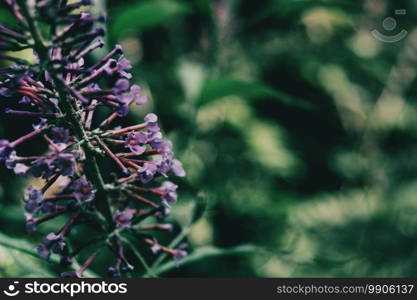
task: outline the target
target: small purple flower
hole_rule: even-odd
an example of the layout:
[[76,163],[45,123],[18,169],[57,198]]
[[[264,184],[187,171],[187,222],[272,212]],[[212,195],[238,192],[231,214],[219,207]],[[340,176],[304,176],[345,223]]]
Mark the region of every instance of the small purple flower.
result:
[[74,192],[75,197],[78,201],[83,202],[88,202],[94,199],[94,191],[92,187],[85,178],[80,178],[76,180],[75,180],[72,185],[72,189]]
[[40,209],[42,213],[53,213],[57,211],[56,204],[52,202],[44,201]]
[[126,72],[126,70],[128,70],[132,69],[132,65],[131,65],[130,61],[123,56],[120,56],[120,57],[117,62],[116,71],[123,77],[129,79],[133,76],[131,74]]
[[27,96],[23,96],[19,102],[21,104],[31,104],[32,102],[31,98]]
[[116,73],[117,73],[122,77],[129,79],[133,76],[125,70],[129,70],[133,67],[132,66],[129,60],[127,60],[124,56],[120,56],[117,60],[111,59],[109,60],[107,66],[105,67],[105,71],[108,75],[112,75]]
[[147,97],[142,95],[141,94],[141,88],[135,84],[131,87],[129,92],[121,94],[122,91],[126,88],[126,84],[125,79],[119,79],[116,83],[115,87],[113,89],[118,96],[119,106],[116,110],[117,114],[122,117],[127,115],[129,108],[130,104],[134,102],[138,105],[141,105],[147,102]]
[[13,94],[12,90],[5,87],[0,87],[0,95],[4,97],[9,97]]
[[120,102],[118,107],[117,107],[115,111],[116,113],[119,117],[123,117],[127,115],[129,111],[129,104],[125,102]]
[[29,170],[29,167],[23,164],[19,163],[17,163],[13,170],[16,175],[20,175],[21,176],[26,175]]
[[136,209],[126,209],[122,211],[116,213],[115,218],[116,225],[119,227],[130,227],[131,225],[132,220],[136,213],[137,212]]
[[5,161],[5,164],[6,168],[10,169],[14,169],[17,163],[17,159],[19,158],[16,153],[16,151],[12,151],[9,156]]
[[172,162],[172,164],[171,169],[174,174],[179,177],[183,177],[186,176],[186,173],[181,162],[178,160],[174,159]]
[[41,118],[39,122],[35,124],[32,125],[33,129],[36,130],[40,130],[45,127],[45,126],[47,123],[47,119]]
[[42,191],[36,189],[31,186],[30,186],[26,189],[24,197],[25,207],[26,211],[30,213],[34,213],[38,211],[41,207],[44,200],[43,196]]
[[186,243],[181,243],[177,248],[173,250],[173,258],[175,262],[177,265],[178,267],[180,260],[181,260],[188,255],[187,251],[183,250],[188,247]]
[[14,173],[18,175],[26,175],[29,170],[29,167],[24,164],[20,163],[17,162],[19,158],[18,156],[17,156],[15,151],[12,151],[8,158],[5,161],[5,166],[9,169],[13,169]]
[[168,204],[163,202],[160,208],[159,214],[157,216],[158,220],[162,220],[169,216],[171,214],[171,210],[169,206],[167,205]]
[[129,103],[129,104],[134,102],[138,105],[142,105],[146,103],[148,100],[146,96],[142,95],[142,91],[140,87],[137,85],[132,85],[129,92],[122,95],[121,100],[121,101],[125,103]]
[[50,160],[45,157],[41,157],[41,158],[36,159],[32,164],[29,171],[35,177],[41,177],[45,179],[49,178],[53,173],[53,168],[50,162]]
[[29,233],[33,233],[35,232],[37,228],[37,224],[36,224],[35,220],[31,214],[27,213],[25,213],[26,229],[28,232]]
[[43,244],[41,244],[36,247],[36,249],[38,254],[40,258],[47,260],[49,260],[51,253],[48,247]]
[[58,234],[57,236],[55,233],[51,232],[43,239],[43,244],[54,253],[59,254],[63,253],[63,251],[65,247],[65,242],[62,236]]
[[180,249],[175,249],[173,254],[173,258],[176,264],[178,265],[180,261],[181,260],[187,256],[188,255],[187,251]]
[[165,181],[159,189],[162,193],[161,198],[161,200],[167,203],[173,203],[177,201],[177,195],[176,191],[178,187],[178,186],[173,183],[169,181]]
[[49,98],[49,101],[56,107],[58,107],[59,101],[57,98]]
[[59,153],[53,162],[53,166],[55,167],[57,172],[64,176],[72,176],[74,173],[75,168],[76,164],[76,160],[74,155],[69,153]]
[[147,114],[144,119],[146,124],[146,128],[151,132],[153,133],[161,131],[157,123],[158,119],[158,118],[155,114],[151,113],[149,114]]
[[70,132],[69,130],[62,127],[54,127],[51,131],[53,143],[66,143],[69,141],[70,137]]
[[129,84],[130,84],[128,80],[123,78],[118,80],[117,80],[113,88],[113,90],[116,95],[118,95],[128,90],[129,88]]
[[152,138],[149,143],[153,149],[161,153],[162,154],[164,154],[172,152],[172,142],[163,140],[162,138],[157,136]]
[[132,152],[139,155],[144,153],[146,149],[146,148],[147,147],[143,146],[147,141],[147,137],[146,133],[142,132],[130,132],[126,140],[125,147],[129,148]]
[[13,150],[11,145],[9,141],[4,139],[1,139],[0,142],[0,161],[8,159],[11,154]]
[[167,177],[168,172],[171,170],[172,160],[172,155],[165,155],[161,157],[157,157],[153,160],[155,164],[156,162],[157,168],[157,172],[161,174],[166,177]]
[[156,254],[160,252],[162,248],[160,244],[155,240],[154,239],[154,243],[152,245],[150,249],[152,252],[152,253]]
[[144,164],[138,171],[138,176],[139,180],[143,183],[146,183],[152,180],[154,177],[157,171],[158,167],[153,163],[144,163]]
[[133,85],[131,89],[131,94],[132,92],[134,96],[134,100],[137,105],[142,105],[148,102],[148,97],[142,94],[142,90],[139,86],[135,85]]

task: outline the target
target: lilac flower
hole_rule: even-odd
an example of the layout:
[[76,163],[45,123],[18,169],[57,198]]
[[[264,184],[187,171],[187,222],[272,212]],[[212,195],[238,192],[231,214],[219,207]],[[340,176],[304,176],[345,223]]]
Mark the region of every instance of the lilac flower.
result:
[[18,163],[19,159],[19,158],[16,153],[16,151],[12,151],[9,156],[5,161],[5,164],[6,168],[11,169],[13,169],[14,173],[21,176],[26,175],[29,170],[29,167],[24,164],[20,163]]
[[160,134],[154,135],[156,134],[154,134],[149,143],[153,149],[157,151],[162,154],[166,154],[171,152],[172,150],[172,142],[170,141],[166,141],[162,139],[162,135]]
[[174,261],[178,264],[180,260],[181,260],[189,254],[184,250],[180,249],[175,249],[174,252],[173,257]]
[[57,207],[56,204],[52,203],[53,202],[44,201],[40,209],[42,213],[53,213],[57,211]]
[[116,112],[119,117],[123,117],[127,115],[129,111],[129,103],[125,102],[120,102],[116,110]]
[[0,87],[0,95],[4,97],[9,97],[13,94],[11,90],[11,89],[6,88],[4,87]]
[[75,197],[78,201],[83,202],[88,202],[93,200],[94,198],[94,191],[90,184],[89,184],[85,178],[80,178],[76,180],[75,180],[72,186],[72,189],[74,192]]
[[45,127],[45,126],[47,123],[47,119],[41,118],[39,122],[35,124],[32,125],[33,129],[36,130],[40,130]]
[[176,191],[178,187],[178,186],[173,183],[169,181],[165,181],[162,185],[159,190],[162,192],[161,199],[163,201],[167,203],[173,203],[177,201],[177,195]]
[[52,129],[51,130],[53,143],[66,143],[69,141],[70,137],[70,132],[69,130],[62,127],[56,127]]
[[25,208],[27,212],[32,213],[36,212],[40,209],[42,204],[44,200],[42,191],[36,189],[31,186],[30,186],[26,189],[24,197],[25,207]]
[[158,169],[156,165],[152,163],[144,163],[144,164],[138,171],[138,176],[139,180],[143,183],[147,183],[153,179]]
[[11,154],[13,150],[13,149],[9,141],[4,139],[0,139],[0,161],[6,160]]
[[149,114],[147,114],[144,119],[146,124],[146,128],[151,132],[153,133],[161,131],[157,123],[158,119],[158,118],[155,114],[151,113]]
[[35,220],[31,214],[27,213],[24,214],[26,223],[26,229],[29,233],[33,233],[35,232],[37,228],[37,224],[36,224]]
[[134,209],[126,209],[122,211],[116,213],[115,218],[114,217],[117,226],[120,227],[130,227],[131,225],[132,220],[136,213],[136,210]]
[[135,84],[131,87],[129,92],[121,93],[126,90],[127,90],[128,86],[126,83],[128,84],[126,79],[119,79],[116,83],[113,89],[117,95],[117,100],[118,98],[119,105],[116,111],[119,116],[123,117],[128,114],[130,104],[134,102],[138,105],[144,105],[147,101],[147,97],[141,94],[141,88]]
[[157,172],[163,175],[163,176],[167,177],[168,172],[171,171],[172,159],[171,155],[163,155],[165,156],[157,157],[153,160],[157,167]]
[[27,96],[23,96],[19,102],[21,104],[31,104],[32,102],[31,98]]
[[174,174],[179,177],[183,177],[186,176],[186,173],[181,162],[175,159],[172,162],[172,164],[171,169]]
[[[167,177],[170,172],[182,177],[186,174],[181,163],[174,158],[172,142],[163,139],[156,114],[147,114],[142,123],[118,129],[108,129],[113,121],[128,114],[130,105],[147,103],[147,99],[139,86],[130,83],[132,65],[124,56],[121,46],[117,46],[94,64],[86,57],[96,49],[103,47],[104,42],[96,39],[104,33],[104,29],[96,25],[105,18],[76,10],[92,1],[86,0],[71,2],[63,1],[59,6],[52,0],[37,1],[31,8],[28,1],[7,0],[7,4],[19,25],[14,30],[0,25],[0,33],[6,41],[0,41],[2,49],[9,52],[27,48],[33,50],[34,60],[31,64],[14,56],[2,55],[13,63],[1,72],[0,95],[15,101],[19,107],[5,110],[12,116],[22,115],[40,118],[38,123],[33,125],[34,130],[11,142],[0,138],[0,161],[19,175],[31,175],[45,180],[42,189],[27,187],[24,196],[26,227],[29,233],[34,232],[37,226],[58,216],[69,218],[62,227],[47,235],[36,249],[41,258],[48,260],[52,254],[58,254],[62,265],[69,266],[73,257],[86,248],[69,249],[65,241],[81,215],[83,220],[91,220],[91,224],[100,224],[99,242],[94,245],[97,249],[88,258],[79,270],[62,273],[62,277],[81,277],[94,259],[101,247],[114,247],[105,242],[111,234],[118,246],[115,266],[109,268],[109,275],[116,277],[132,271],[134,267],[123,256],[123,239],[118,235],[112,235],[115,226],[123,235],[125,227],[131,230],[168,230],[173,227],[169,224],[147,225],[131,227],[151,217],[162,220],[170,214],[170,205],[177,200],[176,185],[166,180],[159,188],[147,187],[146,183],[154,183],[161,175]],[[46,153],[34,153],[30,156],[20,157],[14,148],[33,138],[37,138],[48,145]],[[176,261],[187,255],[182,248],[170,249],[159,244],[153,236],[139,235],[155,253],[163,252],[172,255]],[[103,173],[101,163],[111,162],[118,166],[117,170],[108,176]],[[103,120],[96,120],[108,111],[108,116]],[[161,197],[160,203],[149,197]],[[42,30],[36,30],[37,24],[42,24]],[[148,205],[150,209],[143,209],[140,205]],[[28,106],[23,111],[19,106]]]
[[129,148],[132,152],[139,155],[144,153],[146,149],[146,148],[147,147],[143,146],[147,141],[147,137],[146,133],[142,132],[130,132],[126,140],[125,147]]
[[123,78],[118,80],[117,80],[113,88],[113,90],[117,95],[121,94],[129,89],[129,81],[127,79]]
[[56,107],[58,107],[59,100],[55,98],[49,98],[49,102],[50,102]]
[[41,177],[45,179],[49,178],[53,173],[53,168],[50,161],[47,157],[40,157],[33,162],[31,168],[30,166],[29,172],[35,177]]
[[121,56],[118,60],[116,66],[113,71],[119,72],[118,73],[123,77],[129,79],[133,76],[131,74],[126,72],[126,70],[128,70],[132,69],[132,66],[129,60],[128,60],[123,56]]
[[61,254],[63,251],[66,245],[64,240],[62,236],[58,234],[57,236],[55,233],[51,232],[43,239],[43,244],[54,253],[59,254]]
[[18,158],[16,151],[12,151],[8,157],[9,158],[5,159],[5,164],[6,168],[10,169],[14,169],[17,163]]
[[158,214],[157,215],[158,220],[161,221],[167,217],[171,214],[171,210],[167,203],[163,202],[160,208],[160,210]]
[[47,246],[43,244],[41,244],[37,246],[36,249],[39,256],[41,258],[45,260],[49,260],[51,253],[51,252]]
[[53,166],[54,166],[57,172],[64,176],[72,176],[74,173],[76,162],[76,160],[73,154],[67,153],[59,153],[56,157],[53,162]]
[[133,101],[138,105],[142,105],[148,102],[148,98],[144,95],[142,94],[142,90],[139,86],[135,85],[133,85],[130,92],[132,97],[133,97]]
[[26,175],[29,170],[29,167],[23,164],[19,163],[17,163],[13,169],[13,170],[16,175],[20,175],[21,176]]
[[151,247],[150,250],[151,248],[152,253],[156,254],[160,252],[162,248],[160,244],[155,240],[154,241],[154,242]]
[[122,95],[121,100],[124,103],[129,103],[129,104],[134,102],[138,105],[142,105],[146,103],[148,100],[146,96],[142,95],[142,89],[137,85],[132,85],[129,92]]

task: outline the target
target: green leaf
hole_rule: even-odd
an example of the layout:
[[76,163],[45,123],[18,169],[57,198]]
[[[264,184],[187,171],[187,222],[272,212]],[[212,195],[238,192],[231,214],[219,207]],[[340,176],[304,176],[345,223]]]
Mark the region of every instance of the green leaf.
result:
[[38,256],[35,250],[35,246],[34,246],[27,242],[23,240],[15,238],[10,237],[4,234],[0,233],[0,245],[4,247],[12,250],[16,250],[29,255],[33,256],[38,257]]
[[158,26],[183,15],[190,11],[189,7],[185,2],[167,1],[145,1],[147,2],[142,2],[135,5],[128,5],[119,12],[114,19],[114,22],[112,26],[112,32],[116,33],[119,37],[123,35],[140,33],[152,27]]
[[[34,249],[35,247],[26,241],[17,238],[13,238],[1,233],[0,234],[0,245],[10,251],[10,253],[14,259],[14,263],[18,265],[20,270],[25,270],[30,273],[30,276],[54,277],[55,276],[43,267],[36,263],[36,260],[24,259],[20,253],[18,257],[13,254],[13,251],[17,251],[33,257],[39,259],[38,255]],[[55,257],[50,259],[55,262],[59,262]]]
[[15,26],[16,22],[14,17],[12,16],[10,12],[6,10],[0,9],[0,19],[3,25],[4,24],[10,26]]
[[[264,251],[264,249],[260,247],[253,245],[247,244],[249,245],[242,245],[230,248],[220,248],[211,246],[207,246],[198,248],[191,254],[186,257],[180,261],[180,265],[184,265],[192,263],[204,259],[211,257],[215,257],[231,255],[239,255],[253,253],[257,252]],[[174,261],[170,261],[160,266],[154,272],[159,275],[163,273],[167,272],[177,267],[177,265]]]
[[[10,250],[14,250],[31,256],[40,259],[35,249],[35,246],[24,240],[19,239],[10,237],[4,234],[0,233],[0,245]],[[84,274],[89,277],[96,278],[100,276],[89,270],[86,270]],[[50,261],[51,262],[59,265],[59,259],[55,256],[51,256]],[[42,268],[38,270],[40,270],[42,274],[46,274],[49,276],[53,276],[49,272]],[[76,262],[74,262],[74,266],[76,269],[79,268],[79,264]]]
[[289,105],[293,105],[305,107],[310,107],[310,104],[304,100],[296,98],[285,93],[281,92],[261,83],[250,82],[238,79],[230,78],[217,78],[213,79],[208,79],[203,85],[198,102],[200,105],[204,105],[208,103],[223,97],[234,95],[250,100],[258,98],[270,98],[279,100]]

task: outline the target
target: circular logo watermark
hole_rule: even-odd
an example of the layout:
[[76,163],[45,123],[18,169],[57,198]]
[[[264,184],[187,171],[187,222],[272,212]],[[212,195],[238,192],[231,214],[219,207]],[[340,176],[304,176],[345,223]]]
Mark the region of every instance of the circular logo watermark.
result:
[[14,284],[12,284],[8,285],[7,289],[3,291],[4,294],[10,297],[12,297],[17,296],[20,292],[16,287],[19,283],[18,281],[14,281]]
[[[371,31],[371,32],[374,37],[380,41],[386,43],[395,43],[400,41],[407,37],[408,33],[408,31],[404,29],[402,29],[399,33],[391,35],[384,34],[379,31],[375,29]],[[398,26],[397,20],[392,17],[388,17],[383,20],[382,24],[382,28],[388,33],[389,32],[393,32]],[[399,10],[395,10],[395,15],[399,15],[401,16],[406,15],[406,10],[404,9],[397,9]]]

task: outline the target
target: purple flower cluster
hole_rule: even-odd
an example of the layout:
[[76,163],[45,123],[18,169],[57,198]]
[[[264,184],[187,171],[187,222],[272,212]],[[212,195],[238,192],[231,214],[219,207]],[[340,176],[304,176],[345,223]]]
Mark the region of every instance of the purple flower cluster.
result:
[[[39,225],[58,216],[68,216],[65,224],[58,231],[48,233],[37,248],[40,257],[48,261],[52,254],[60,256],[62,264],[69,266],[73,257],[91,246],[75,250],[67,245],[66,240],[75,226],[80,223],[97,222],[106,234],[102,241],[93,244],[96,248],[85,262],[80,270],[67,272],[62,275],[81,277],[86,268],[91,264],[102,247],[109,247],[115,255],[116,263],[109,268],[109,275],[118,276],[134,269],[127,261],[124,254],[126,246],[120,237],[121,231],[133,232],[140,236],[154,253],[164,252],[179,260],[187,254],[183,249],[170,249],[159,244],[154,237],[143,231],[172,230],[171,224],[140,224],[146,219],[154,217],[158,223],[169,215],[170,207],[177,199],[177,185],[165,179],[171,173],[180,177],[186,176],[181,162],[175,159],[172,143],[164,139],[155,114],[147,114],[141,123],[125,127],[111,125],[128,114],[131,105],[144,105],[147,99],[140,87],[130,83],[132,66],[123,54],[122,47],[118,45],[100,60],[93,64],[86,63],[89,54],[104,44],[99,38],[105,31],[99,26],[105,18],[77,10],[82,6],[89,5],[90,1],[71,2],[50,0],[26,1],[5,0],[18,23],[17,30],[0,25],[0,60],[10,61],[9,66],[0,70],[0,96],[18,104],[19,109],[7,108],[5,114],[34,118],[33,130],[14,141],[0,139],[0,160],[9,169],[22,176],[33,176],[45,182],[38,188],[30,186],[25,190],[24,201],[27,230],[31,233],[36,231]],[[38,139],[47,145],[47,151],[33,156],[17,156],[19,146],[32,139]],[[116,177],[103,176],[98,160],[104,158],[114,165]],[[1,53],[8,53],[32,48],[35,63]],[[98,120],[96,111],[106,107],[110,114],[103,120]],[[42,31],[37,28],[41,22],[43,27]]]

